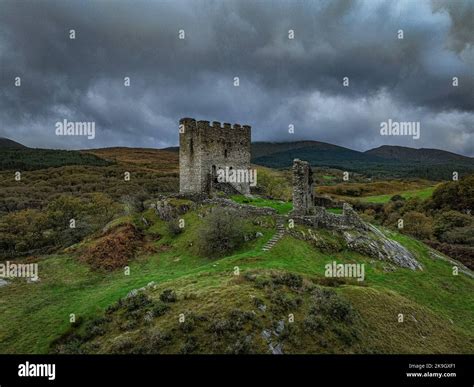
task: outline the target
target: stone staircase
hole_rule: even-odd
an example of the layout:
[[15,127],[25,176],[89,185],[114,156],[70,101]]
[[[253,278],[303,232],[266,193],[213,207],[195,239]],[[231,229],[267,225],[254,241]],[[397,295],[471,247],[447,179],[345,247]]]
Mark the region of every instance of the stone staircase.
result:
[[276,223],[276,229],[277,231],[269,241],[262,247],[262,251],[268,251],[282,238],[285,233],[285,218],[281,217],[278,217]]

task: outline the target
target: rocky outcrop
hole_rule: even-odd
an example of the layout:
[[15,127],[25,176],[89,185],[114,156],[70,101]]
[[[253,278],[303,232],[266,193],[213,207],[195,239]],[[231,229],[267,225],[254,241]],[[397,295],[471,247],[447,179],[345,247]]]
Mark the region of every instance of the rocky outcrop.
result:
[[196,207],[196,205],[194,201],[174,198],[163,198],[151,204],[151,207],[154,208],[158,216],[163,220],[168,221],[174,219],[183,214]]
[[398,266],[415,270],[419,269],[422,270],[422,266],[416,259],[412,253],[399,243],[389,238],[374,226],[368,224],[368,230],[346,230],[342,232],[342,234],[349,248],[360,253],[376,259],[392,262]]
[[334,214],[327,211],[321,207],[315,207],[315,216],[294,217],[295,223],[302,224],[310,227],[307,234],[302,232],[303,239],[309,238],[318,246],[322,245],[325,249],[338,247],[317,236],[317,229],[322,228],[329,229],[341,236],[347,248],[373,258],[393,263],[400,267],[408,268],[413,270],[422,269],[421,265],[416,259],[413,254],[399,243],[391,239],[374,226],[364,222],[352,208],[349,204],[343,203],[343,214]]

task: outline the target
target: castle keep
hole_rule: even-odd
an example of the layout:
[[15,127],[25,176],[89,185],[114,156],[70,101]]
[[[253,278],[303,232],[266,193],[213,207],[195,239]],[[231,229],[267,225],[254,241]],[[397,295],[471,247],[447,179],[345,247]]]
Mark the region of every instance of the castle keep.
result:
[[251,126],[235,124],[213,122],[211,126],[209,121],[197,121],[191,118],[182,118],[179,123],[179,158],[180,180],[180,192],[185,194],[202,193],[210,194],[216,186],[223,189],[223,185],[231,185],[233,189],[243,194],[250,194],[250,186],[248,182],[234,182],[222,184],[217,179],[217,173],[218,169],[239,170],[250,170],[251,148]]

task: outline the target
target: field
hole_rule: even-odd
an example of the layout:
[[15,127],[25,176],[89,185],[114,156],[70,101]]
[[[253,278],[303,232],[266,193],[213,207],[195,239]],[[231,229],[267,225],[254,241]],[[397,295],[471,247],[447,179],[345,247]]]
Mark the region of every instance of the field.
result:
[[430,198],[435,188],[434,186],[428,187],[417,190],[411,190],[399,192],[391,192],[393,193],[382,195],[366,196],[359,199],[364,202],[377,203],[386,203],[395,195],[399,195],[406,199],[414,198],[418,198],[421,200],[425,200]]

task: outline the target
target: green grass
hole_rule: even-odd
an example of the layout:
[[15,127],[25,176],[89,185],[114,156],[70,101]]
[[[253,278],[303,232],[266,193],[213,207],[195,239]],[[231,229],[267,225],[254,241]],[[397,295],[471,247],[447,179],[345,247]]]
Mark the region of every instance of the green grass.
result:
[[331,213],[338,214],[342,214],[343,211],[342,208],[327,208],[326,210]]
[[[126,276],[123,271],[119,270],[113,273],[96,273],[69,255],[44,256],[39,263],[40,282],[31,285],[19,280],[8,286],[0,288],[0,340],[2,353],[45,353],[51,341],[70,327],[69,317],[72,312],[77,317],[88,318],[102,313],[107,306],[124,296],[131,290],[141,287],[152,281],[165,282],[188,276],[210,275],[215,272],[225,270],[233,271],[233,266],[220,264],[221,262],[198,256],[189,253],[189,243],[195,238],[199,225],[198,216],[194,211],[183,216],[186,223],[186,231],[174,238],[167,231],[165,222],[157,221],[150,231],[162,235],[161,239],[156,244],[157,249],[172,244],[173,249],[143,258],[139,258],[130,264],[130,275]],[[245,255],[258,254],[266,241],[271,238],[274,230],[262,230],[264,236],[247,245],[233,256],[227,258],[231,261]]]
[[241,195],[235,195],[230,198],[234,201],[240,204],[247,204],[259,207],[269,207],[273,208],[280,214],[286,214],[290,212],[293,207],[291,202],[280,201],[278,200],[266,199],[257,197],[251,198]]
[[[365,263],[366,279],[363,284],[345,285],[336,290],[351,301],[364,317],[366,344],[357,350],[363,352],[473,352],[472,309],[474,302],[474,286],[472,280],[464,275],[452,276],[451,263],[430,258],[427,247],[414,239],[394,233],[390,235],[415,253],[425,270],[415,271],[400,268],[389,272],[384,271],[385,264],[348,250],[331,253],[319,251],[306,242],[287,235],[268,252],[262,252],[261,248],[274,234],[273,225],[255,226],[264,235],[248,243],[233,255],[217,260],[200,257],[193,252],[192,245],[200,226],[200,219],[196,210],[183,215],[186,225],[183,233],[176,236],[169,235],[165,222],[159,221],[151,210],[144,214],[154,224],[145,232],[149,235],[159,235],[155,244],[158,252],[137,258],[130,265],[131,271],[128,277],[120,270],[113,273],[95,273],[71,255],[55,255],[42,257],[39,262],[40,282],[31,285],[19,280],[0,289],[0,340],[2,353],[46,353],[51,342],[70,328],[69,317],[71,313],[86,319],[100,316],[106,308],[133,289],[140,288],[154,280],[160,288],[171,287],[183,294],[189,291],[200,295],[199,302],[186,304],[193,310],[229,308],[233,305],[246,304],[246,299],[256,293],[245,286],[228,286],[236,267],[243,273],[255,270],[281,270],[300,274],[307,278],[324,278],[325,265],[335,260],[339,263]],[[419,324],[408,321],[405,325],[395,325],[398,313],[404,313],[410,320],[414,316]],[[326,238],[331,238],[331,233],[324,230],[315,230]],[[300,347],[303,352],[306,348],[304,343]]]
[[399,195],[406,199],[414,198],[418,198],[422,200],[426,200],[426,199],[430,198],[433,192],[436,187],[432,186],[433,187],[428,187],[421,189],[389,194],[382,195],[368,196],[359,198],[357,199],[363,202],[376,203],[382,203],[380,204],[386,203],[395,195]]

